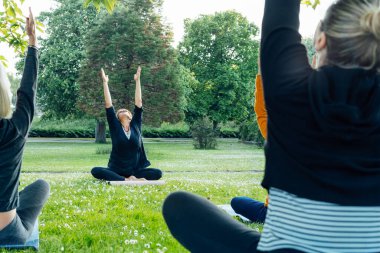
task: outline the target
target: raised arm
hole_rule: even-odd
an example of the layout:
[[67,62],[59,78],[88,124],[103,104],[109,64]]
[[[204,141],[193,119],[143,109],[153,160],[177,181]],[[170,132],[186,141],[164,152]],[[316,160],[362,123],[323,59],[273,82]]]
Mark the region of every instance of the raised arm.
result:
[[112,103],[111,95],[109,90],[108,81],[109,80],[108,75],[106,75],[103,69],[104,68],[101,68],[100,73],[102,79],[104,95],[105,103],[105,107],[108,108],[112,107],[113,106]]
[[141,86],[140,79],[141,71],[141,67],[139,66],[135,75],[134,74],[134,79],[136,83],[135,92],[135,104],[138,108],[142,108],[142,101]]
[[297,85],[302,83],[309,75],[312,69],[308,61],[307,54],[305,46],[301,42],[301,36],[298,31],[299,25],[300,0],[287,0],[286,4],[278,0],[266,0],[262,28],[261,51],[261,68],[265,95],[267,106],[271,97],[275,94],[284,94],[291,93]]
[[29,8],[29,16],[26,20],[26,31],[29,39],[29,43],[27,55],[25,60],[25,64],[21,82],[20,87],[17,92],[17,99],[15,112],[13,113],[12,120],[15,124],[18,129],[19,133],[26,136],[32,121],[34,115],[35,105],[35,97],[37,82],[38,67],[37,40],[35,29],[35,23],[31,8]]

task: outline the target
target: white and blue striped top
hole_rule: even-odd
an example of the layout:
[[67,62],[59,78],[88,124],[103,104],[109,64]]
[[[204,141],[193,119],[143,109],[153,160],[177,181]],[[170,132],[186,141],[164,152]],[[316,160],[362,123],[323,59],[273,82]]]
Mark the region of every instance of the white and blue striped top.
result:
[[262,235],[257,249],[261,251],[267,251],[279,249],[293,249],[305,252],[328,252],[361,253],[380,252],[380,207],[341,206],[336,204],[300,198],[295,195],[289,193],[275,188],[271,188],[269,194],[270,201]]

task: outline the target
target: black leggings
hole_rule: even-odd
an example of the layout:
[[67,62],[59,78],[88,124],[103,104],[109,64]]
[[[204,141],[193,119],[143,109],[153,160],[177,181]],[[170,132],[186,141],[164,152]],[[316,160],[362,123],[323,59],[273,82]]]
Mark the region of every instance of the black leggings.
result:
[[16,209],[16,216],[10,224],[0,231],[0,244],[3,245],[24,244],[31,234],[38,216],[40,213],[42,208],[46,202],[49,196],[50,190],[49,184],[45,181],[40,179],[27,186],[21,191],[19,193],[19,205]]
[[[173,236],[186,248],[193,253],[203,252],[234,253],[248,253],[260,252],[256,250],[260,238],[260,234],[247,226],[235,220],[206,199],[198,196],[191,193],[179,191],[169,195],[164,202],[163,207],[163,216]],[[278,253],[292,253],[301,251],[283,249],[283,250],[272,251]]]
[[114,170],[110,168],[99,167],[95,167],[91,170],[91,174],[96,178],[101,180],[112,181],[123,181],[128,177],[133,175],[137,178],[144,178],[148,180],[157,180],[161,178],[162,176],[162,171],[158,169],[154,168],[146,168],[140,169],[134,172],[133,174],[127,175],[120,174]]

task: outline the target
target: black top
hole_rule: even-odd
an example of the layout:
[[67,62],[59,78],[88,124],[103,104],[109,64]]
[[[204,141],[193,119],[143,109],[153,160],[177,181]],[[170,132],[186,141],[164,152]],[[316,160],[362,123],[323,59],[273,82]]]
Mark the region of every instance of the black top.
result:
[[277,0],[266,0],[262,32],[261,58],[264,92],[268,116],[268,137],[265,149],[266,161],[265,175],[262,184],[267,189],[275,187],[308,199],[331,202],[343,205],[364,206],[380,206],[380,77],[378,73],[361,69],[344,69],[334,66],[326,66],[314,71],[309,64],[305,47],[301,43],[301,37],[298,32],[300,0],[287,0],[285,5]]
[[0,119],[0,212],[4,212],[12,210],[18,207],[18,202],[19,198],[18,193],[19,179],[21,168],[22,156],[28,132],[34,115],[35,95],[37,80],[38,59],[37,54],[37,50],[29,46],[26,58],[25,65],[20,87],[17,92],[17,97],[16,108],[11,119]]
[[142,134],[141,130],[142,124],[142,115],[143,109],[135,106],[134,113],[130,125],[130,130],[131,134],[129,139],[128,139],[120,122],[117,118],[114,107],[106,108],[106,113],[112,141],[112,151],[109,160],[108,167],[117,171],[124,175],[133,175],[133,172],[139,169],[148,167],[151,163],[147,160],[142,140]]

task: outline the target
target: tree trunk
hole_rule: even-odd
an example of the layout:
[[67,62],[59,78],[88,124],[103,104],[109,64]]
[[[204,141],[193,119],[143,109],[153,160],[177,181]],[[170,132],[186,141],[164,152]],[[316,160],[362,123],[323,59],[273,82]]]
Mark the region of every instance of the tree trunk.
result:
[[218,122],[216,121],[211,122],[213,123],[213,129],[215,132],[218,126]]
[[95,131],[95,142],[98,143],[106,143],[106,125],[104,121],[102,120],[97,120],[97,123]]

